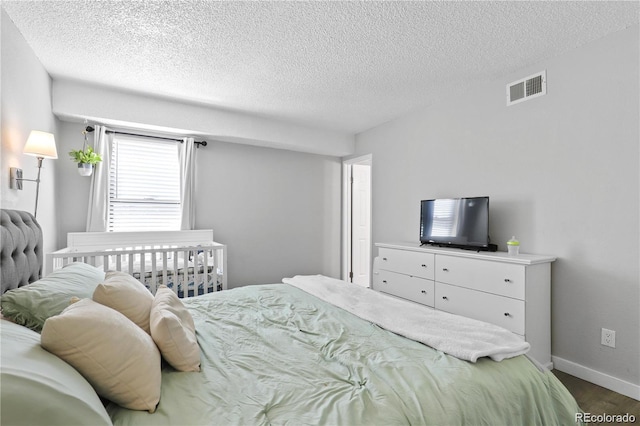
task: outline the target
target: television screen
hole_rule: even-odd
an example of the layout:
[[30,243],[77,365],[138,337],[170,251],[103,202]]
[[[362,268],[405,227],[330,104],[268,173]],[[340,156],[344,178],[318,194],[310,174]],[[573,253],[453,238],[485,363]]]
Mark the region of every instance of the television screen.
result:
[[489,246],[489,197],[473,197],[469,198],[421,200],[420,239],[421,243],[464,248],[484,248]]

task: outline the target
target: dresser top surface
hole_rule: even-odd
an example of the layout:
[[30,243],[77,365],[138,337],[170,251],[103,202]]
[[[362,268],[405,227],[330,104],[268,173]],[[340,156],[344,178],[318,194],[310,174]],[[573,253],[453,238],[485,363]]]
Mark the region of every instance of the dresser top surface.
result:
[[530,265],[544,263],[549,263],[555,261],[557,257],[549,255],[519,254],[515,256],[510,255],[506,252],[494,252],[470,250],[452,248],[429,246],[421,246],[420,243],[406,242],[394,242],[392,243],[376,243],[375,245],[380,248],[386,248],[397,249],[420,252],[447,255],[468,258],[479,259],[500,262],[526,265]]

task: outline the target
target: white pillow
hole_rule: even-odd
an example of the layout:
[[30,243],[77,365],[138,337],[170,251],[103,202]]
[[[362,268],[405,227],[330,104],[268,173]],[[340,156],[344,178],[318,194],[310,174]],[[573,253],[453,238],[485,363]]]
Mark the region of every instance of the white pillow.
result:
[[23,326],[2,320],[0,327],[0,339],[2,347],[2,363],[0,371],[2,409],[1,424],[6,425],[37,425],[58,426],[79,425],[106,426],[112,423],[99,397],[89,383],[71,366],[58,357],[44,350],[40,344],[41,335]]
[[152,306],[150,318],[151,335],[165,360],[178,371],[200,371],[200,350],[196,336],[193,318],[177,296],[172,290],[162,284],[157,290]]
[[139,281],[132,276],[122,272],[108,272],[105,281],[97,286],[93,294],[93,300],[101,304],[116,310],[124,315],[144,330],[145,332],[150,333],[149,322],[151,306],[153,302],[154,298],[148,289]]
[[41,344],[43,348],[61,358],[71,365],[89,381],[98,394],[125,408],[154,412],[160,398],[161,382],[161,356],[151,337],[122,314],[112,309],[88,299],[83,299],[66,308],[61,314],[47,319],[44,325],[41,336]]

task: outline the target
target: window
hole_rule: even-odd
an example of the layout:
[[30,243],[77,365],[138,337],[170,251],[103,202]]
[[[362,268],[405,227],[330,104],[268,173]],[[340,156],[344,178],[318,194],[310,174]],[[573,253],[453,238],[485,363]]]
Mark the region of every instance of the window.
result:
[[113,139],[111,150],[111,159],[109,181],[109,200],[107,232],[167,230],[179,230],[181,209],[180,184],[179,143],[157,139],[116,134]]
[[452,199],[440,199],[435,201],[434,206],[434,216],[431,235],[439,237],[450,237],[458,235],[459,218],[460,208],[460,201]]

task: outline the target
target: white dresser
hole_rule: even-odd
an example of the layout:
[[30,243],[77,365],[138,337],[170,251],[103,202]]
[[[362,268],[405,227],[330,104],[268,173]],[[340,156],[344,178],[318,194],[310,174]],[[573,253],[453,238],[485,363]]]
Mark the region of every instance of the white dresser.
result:
[[531,344],[530,355],[543,365],[551,367],[550,292],[551,264],[556,257],[524,254],[510,256],[504,252],[479,252],[467,250],[440,248],[410,243],[376,243],[378,250],[378,258],[373,277],[373,289],[429,306],[436,309],[496,324],[505,328],[520,336]]

